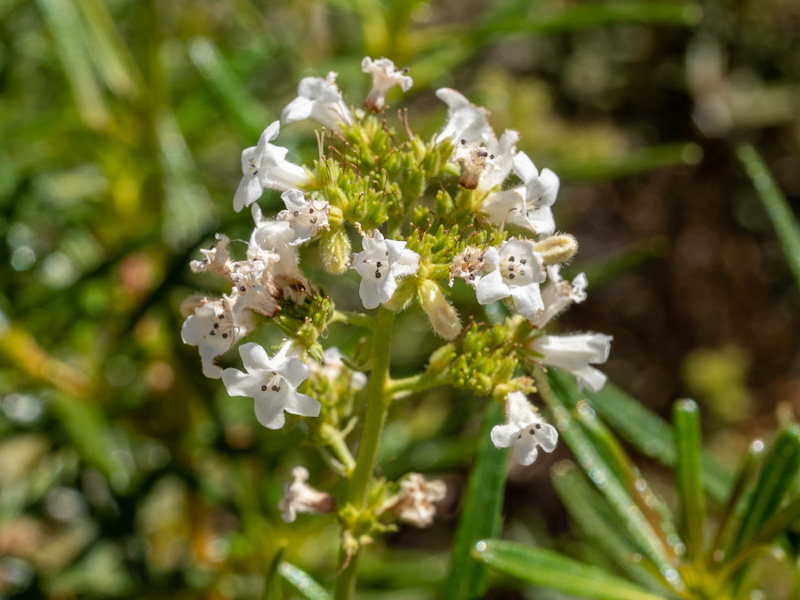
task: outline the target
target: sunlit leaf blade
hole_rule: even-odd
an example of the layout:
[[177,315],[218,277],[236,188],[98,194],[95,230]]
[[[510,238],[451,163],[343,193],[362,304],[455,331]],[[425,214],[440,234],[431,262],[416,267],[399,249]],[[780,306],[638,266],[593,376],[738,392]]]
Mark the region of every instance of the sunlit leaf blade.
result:
[[568,401],[564,400],[565,392],[560,386],[558,380],[552,380],[554,386],[550,387],[547,376],[536,377],[537,387],[541,397],[553,412],[554,420],[562,437],[583,469],[605,497],[615,512],[625,524],[629,534],[644,554],[656,563],[661,573],[670,573],[673,581],[677,580],[677,573],[671,563],[663,531],[657,531],[654,526],[645,516],[628,491],[629,486],[622,483],[615,473],[615,469],[604,460],[602,455],[585,433],[578,421],[570,411]]
[[686,544],[689,558],[701,572],[704,567],[703,525],[705,517],[705,501],[701,478],[701,464],[702,448],[700,428],[699,411],[696,403],[690,400],[684,400],[676,403],[673,409],[673,420],[675,428],[675,440],[677,451],[676,475],[681,517],[682,534]]
[[502,408],[496,402],[489,402],[485,411],[481,429],[478,436],[474,462],[470,475],[461,515],[455,537],[450,570],[445,590],[445,599],[450,600],[457,600],[482,597],[486,586],[486,570],[483,564],[475,561],[470,553],[478,540],[498,534],[501,521],[501,512],[505,484],[508,450],[495,448],[491,441],[490,434],[491,428],[503,421]]
[[[549,369],[548,374],[552,382],[556,382],[565,393],[565,397],[574,407],[580,399],[586,398],[603,421],[607,423],[621,436],[645,454],[654,458],[663,464],[672,467],[676,465],[677,457],[672,426],[611,383],[607,383],[601,391],[594,393],[586,390],[579,392],[574,377],[554,369]],[[708,453],[704,451],[702,460],[703,472],[703,484],[709,496],[718,502],[724,502],[727,497],[731,486],[731,475]]]
[[297,567],[287,562],[282,562],[278,568],[280,575],[293,586],[297,589],[301,596],[307,600],[331,600],[331,597],[325,589],[306,573]]
[[588,537],[624,571],[639,583],[649,588],[664,586],[662,582],[657,576],[657,567],[646,557],[642,556],[634,543],[624,536],[625,525],[611,509],[600,494],[592,487],[574,464],[568,461],[563,461],[552,470],[551,475],[555,488],[571,517]]
[[94,129],[100,129],[108,123],[110,116],[102,88],[90,66],[91,62],[84,43],[84,36],[77,12],[73,4],[67,0],[36,0],[52,34],[56,45],[58,58],[61,62],[82,118],[87,125]]
[[188,48],[189,54],[194,64],[212,91],[218,96],[225,106],[225,114],[230,116],[242,136],[248,140],[250,145],[255,145],[261,133],[271,120],[266,112],[244,89],[243,85],[236,77],[234,70],[214,43],[206,38],[198,36],[191,40]]
[[746,543],[758,535],[760,528],[776,512],[798,473],[800,466],[800,425],[782,431],[776,439],[772,448],[765,459],[759,476],[743,513],[741,523],[729,554],[735,553]]
[[786,260],[794,276],[796,283],[800,289],[800,227],[784,195],[779,188],[756,149],[748,144],[742,144],[737,147],[737,154],[761,200],[774,226]]
[[543,586],[584,598],[590,598],[600,600],[664,600],[665,596],[655,594],[597,567],[587,565],[551,551],[528,547],[517,543],[498,540],[485,540],[477,543],[474,552],[475,556],[493,569],[535,585]]
[[134,62],[118,31],[116,26],[104,3],[100,0],[77,0],[77,4],[82,14],[86,24],[86,31],[89,37],[88,43],[93,50],[89,55],[104,79],[107,87],[118,96],[133,96],[139,92],[140,78],[138,71]]

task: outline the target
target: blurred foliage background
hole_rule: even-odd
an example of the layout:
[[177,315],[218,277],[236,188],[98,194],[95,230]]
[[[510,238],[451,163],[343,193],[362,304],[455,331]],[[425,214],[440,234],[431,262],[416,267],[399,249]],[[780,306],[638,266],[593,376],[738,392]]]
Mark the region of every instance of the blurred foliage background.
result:
[[[192,276],[187,263],[219,231],[246,238],[251,217],[230,210],[240,173],[239,155],[292,98],[300,77],[337,71],[346,100],[358,105],[370,83],[360,70],[362,56],[386,56],[410,68],[416,84],[407,95],[389,97],[394,107],[409,106],[412,128],[430,136],[441,126],[446,110],[432,95],[437,87],[455,87],[491,111],[494,129],[515,128],[523,135],[519,148],[563,178],[555,219],[582,243],[573,271],[587,270],[590,299],[565,316],[564,329],[601,331],[615,336],[612,357],[605,369],[617,384],[663,415],[676,397],[693,395],[704,409],[706,438],[723,461],[740,457],[748,441],[800,413],[798,294],[769,220],[733,148],[742,141],[755,145],[791,203],[800,202],[800,5],[792,0],[619,1],[219,0],[3,0],[0,4],[0,591],[0,597],[113,597],[250,598],[259,596],[267,567],[281,547],[285,557],[327,583],[334,573],[338,527],[324,516],[306,516],[290,527],[280,521],[276,503],[295,463],[322,472],[322,461],[300,445],[299,430],[266,431],[256,425],[249,401],[228,398],[219,382],[203,379],[196,350],[180,342],[180,301],[214,283]],[[432,530],[402,530],[364,555],[361,585],[380,598],[435,597],[447,570],[448,551],[482,401],[438,390],[397,407],[382,449],[385,475],[394,478],[412,469],[445,478],[451,491]],[[569,453],[563,447],[532,470],[513,471],[505,508],[507,537],[563,550],[591,554],[589,544],[574,535],[547,477],[550,465]],[[424,363],[415,349],[433,347],[426,326],[412,313],[396,345],[399,371]],[[285,127],[279,141],[297,163],[317,155],[312,124]],[[496,598],[555,598],[506,584],[492,592]],[[337,302],[350,303],[357,282],[348,280],[331,293]],[[670,497],[670,480],[653,464],[648,475]],[[328,341],[352,347],[358,341],[342,328]],[[278,206],[278,193],[268,192],[260,202],[267,211]],[[332,476],[319,487],[337,489]]]

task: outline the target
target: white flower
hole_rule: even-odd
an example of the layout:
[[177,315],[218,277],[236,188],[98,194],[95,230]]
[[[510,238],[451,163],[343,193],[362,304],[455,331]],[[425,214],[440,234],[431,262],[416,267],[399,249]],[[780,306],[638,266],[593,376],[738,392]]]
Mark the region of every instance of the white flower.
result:
[[610,350],[611,336],[595,333],[588,333],[565,336],[558,336],[544,335],[536,338],[529,344],[529,348],[541,356],[537,361],[545,365],[553,366],[569,372],[577,377],[580,385],[585,387],[594,392],[599,391],[605,383],[607,377],[589,364],[602,364],[607,360]]
[[555,449],[558,439],[558,433],[555,427],[545,422],[539,414],[533,410],[525,395],[520,392],[512,392],[507,395],[505,408],[506,424],[493,427],[491,434],[491,438],[494,445],[499,448],[508,448],[513,445],[516,460],[522,465],[530,465],[535,461],[538,455],[538,447],[549,453]]
[[279,503],[279,508],[282,512],[282,519],[287,522],[295,522],[297,513],[327,513],[335,510],[335,501],[333,497],[310,486],[306,482],[310,476],[306,468],[299,466],[292,469],[293,482],[286,486],[286,493]]
[[421,528],[431,525],[436,512],[434,503],[443,500],[446,495],[446,484],[441,480],[426,481],[422,475],[417,473],[411,473],[400,483],[401,489],[399,494],[388,502],[384,509],[389,509],[396,513],[400,520]]
[[407,75],[408,69],[398,69],[390,59],[382,58],[374,61],[369,57],[365,57],[362,62],[362,72],[372,74],[372,87],[364,103],[366,109],[377,112],[383,109],[387,92],[395,85],[399,85],[404,92],[408,91],[413,84],[413,79]]
[[491,222],[495,224],[509,223],[532,230],[536,234],[545,236],[552,235],[556,229],[551,207],[556,199],[559,187],[559,179],[550,169],[544,169],[540,174],[525,152],[518,152],[513,159],[513,169],[523,182],[524,185],[490,195],[481,205],[481,210],[487,213]]
[[241,156],[243,176],[234,197],[234,208],[236,212],[241,211],[243,207],[248,206],[261,197],[264,188],[275,189],[281,191],[311,182],[309,176],[302,167],[285,160],[288,149],[268,143],[277,138],[280,128],[280,121],[275,121],[266,128],[260,137],[257,146],[248,148],[243,151]]
[[415,274],[419,268],[420,257],[417,253],[405,248],[406,241],[385,240],[380,231],[374,230],[372,237],[363,237],[362,242],[363,251],[355,255],[352,268],[356,269],[362,277],[359,293],[365,308],[370,309],[374,308],[390,299],[397,288],[396,278]]
[[436,96],[448,105],[448,113],[446,125],[434,140],[438,144],[448,138],[455,144],[460,144],[462,139],[468,144],[474,142],[483,143],[494,137],[494,132],[488,122],[488,111],[471,103],[458,91],[448,88],[441,88],[436,91]]
[[255,343],[243,344],[239,349],[246,373],[234,368],[225,369],[222,373],[222,379],[229,395],[251,397],[255,402],[255,413],[259,423],[270,429],[279,429],[285,424],[284,411],[297,415],[315,417],[319,415],[321,406],[318,400],[296,391],[297,387],[310,375],[310,369],[298,358],[289,356],[292,347],[290,342],[286,342],[275,356],[270,359],[263,347]]
[[520,137],[518,132],[514,130],[506,130],[498,141],[493,137],[487,141],[486,146],[489,156],[479,182],[477,190],[488,192],[493,188],[502,184],[511,172],[513,165],[513,160],[517,153],[516,145]]
[[560,277],[558,264],[548,268],[548,282],[542,290],[542,297],[544,304],[544,311],[537,317],[529,321],[533,327],[542,328],[553,318],[559,314],[572,304],[583,302],[586,298],[585,290],[588,284],[585,274],[581,273],[570,282]]
[[289,244],[293,246],[299,245],[309,240],[321,229],[329,229],[328,216],[330,209],[329,203],[323,200],[307,201],[301,191],[296,189],[290,189],[280,195],[286,206],[286,210],[280,212],[277,216],[278,220],[287,221],[294,232],[294,238]]
[[352,124],[352,117],[348,107],[344,104],[341,93],[336,84],[337,73],[329,72],[326,78],[308,77],[302,79],[298,86],[298,97],[287,105],[283,110],[281,119],[284,124],[306,119],[310,117],[334,131],[339,131],[339,123]]
[[[324,351],[322,365],[318,367],[321,374],[333,384],[341,375],[349,370],[343,361],[341,352],[335,347],[330,347]],[[366,386],[367,378],[365,374],[357,371],[352,371],[350,386],[353,390],[359,390]]]
[[223,374],[222,369],[214,364],[214,359],[227,351],[244,336],[251,332],[254,328],[251,313],[234,310],[233,301],[228,297],[217,300],[203,299],[190,316],[184,322],[181,333],[184,343],[194,346],[198,346],[201,358],[203,372],[206,377],[217,379]]
[[535,251],[535,244],[528,240],[510,240],[503,243],[499,249],[491,247],[483,255],[483,270],[488,273],[479,279],[475,285],[478,302],[483,305],[490,304],[501,299],[512,298],[515,310],[527,319],[534,319],[544,308],[539,285],[546,278],[542,256]]
[[216,236],[218,243],[210,249],[199,249],[204,256],[203,260],[195,260],[190,262],[190,268],[195,273],[209,272],[214,272],[230,280],[231,274],[234,267],[228,250],[229,238],[223,234],[218,233]]

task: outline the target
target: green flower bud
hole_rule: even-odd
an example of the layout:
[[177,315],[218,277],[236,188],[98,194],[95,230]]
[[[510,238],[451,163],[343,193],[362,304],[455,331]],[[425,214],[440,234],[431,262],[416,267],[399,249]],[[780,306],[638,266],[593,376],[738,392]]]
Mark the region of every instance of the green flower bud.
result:
[[428,279],[424,279],[419,282],[417,294],[419,304],[425,312],[435,333],[447,341],[452,340],[458,336],[461,331],[462,327],[457,311],[446,299],[438,283]]
[[569,260],[577,253],[578,245],[577,239],[568,234],[560,234],[549,237],[535,244],[535,251],[542,255],[546,265],[562,263]]
[[384,303],[385,307],[395,312],[401,312],[407,308],[414,299],[417,287],[417,277],[404,277],[397,281],[398,286],[390,300]]
[[351,242],[343,226],[337,228],[333,228],[328,232],[323,233],[320,239],[320,253],[323,265],[327,272],[333,274],[338,275],[343,273],[349,268],[351,259]]

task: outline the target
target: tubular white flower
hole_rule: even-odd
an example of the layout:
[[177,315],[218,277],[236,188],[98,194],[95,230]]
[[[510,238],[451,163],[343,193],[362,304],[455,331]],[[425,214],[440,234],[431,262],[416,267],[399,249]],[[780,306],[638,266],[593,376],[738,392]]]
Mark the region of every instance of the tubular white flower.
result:
[[234,266],[231,260],[228,248],[230,240],[226,235],[217,233],[216,238],[218,241],[216,245],[209,249],[199,249],[204,256],[203,260],[195,260],[190,262],[190,268],[194,273],[213,272],[229,279]]
[[460,144],[463,139],[467,144],[475,142],[484,143],[494,137],[494,132],[488,122],[488,111],[484,108],[474,105],[459,92],[450,88],[441,88],[436,91],[436,96],[448,105],[448,113],[446,125],[434,140],[438,144],[448,138],[455,144]]
[[479,279],[475,285],[477,299],[480,304],[485,305],[510,297],[513,302],[515,310],[528,320],[533,319],[545,308],[539,287],[546,277],[542,257],[535,250],[535,244],[530,240],[512,240],[503,243],[499,249],[491,247],[483,255],[483,270],[488,273]]
[[362,277],[359,293],[365,308],[370,309],[374,308],[390,299],[397,288],[396,278],[418,273],[420,257],[417,253],[405,248],[406,241],[385,240],[380,231],[374,230],[372,237],[362,237],[363,251],[355,255],[352,266]]
[[396,85],[400,86],[403,92],[407,92],[413,84],[413,79],[407,75],[408,69],[398,69],[390,59],[382,58],[374,61],[369,57],[365,57],[362,62],[362,71],[372,75],[372,87],[364,103],[366,109],[377,112],[383,109],[385,102],[385,97],[389,90]]
[[281,191],[311,182],[309,176],[302,167],[285,160],[288,149],[268,143],[277,138],[280,128],[280,121],[275,121],[268,126],[261,135],[257,146],[248,148],[243,151],[241,157],[243,176],[234,197],[234,210],[239,213],[243,208],[250,205],[261,197],[264,188],[275,189]]
[[558,433],[555,427],[545,422],[539,414],[533,410],[525,395],[518,391],[507,394],[505,410],[506,418],[506,424],[493,427],[491,434],[491,439],[494,445],[499,448],[508,448],[513,446],[516,460],[522,465],[526,466],[532,464],[538,456],[538,446],[548,453],[555,449],[558,439]]
[[522,180],[524,185],[492,194],[482,203],[481,208],[488,216],[491,222],[495,224],[509,223],[529,229],[538,235],[549,236],[555,232],[555,224],[551,208],[556,199],[559,187],[559,179],[550,169],[544,169],[540,174],[525,152],[518,152],[513,159],[513,170]]
[[570,282],[560,277],[558,264],[547,268],[548,274],[548,282],[542,290],[542,297],[544,304],[544,311],[537,317],[529,321],[532,326],[541,329],[551,320],[571,305],[583,302],[587,296],[585,290],[588,284],[585,274],[581,273]]
[[333,497],[310,486],[306,483],[309,477],[307,469],[299,465],[292,470],[293,482],[286,486],[286,493],[279,503],[279,508],[282,513],[283,520],[287,522],[294,522],[298,513],[323,513],[332,512],[335,508],[335,501]]
[[299,245],[308,241],[322,229],[329,229],[328,218],[330,207],[328,202],[323,200],[306,200],[303,193],[296,189],[289,189],[283,193],[281,197],[286,206],[286,210],[279,212],[277,218],[288,223],[294,232],[294,238],[289,244],[293,246]]
[[352,116],[348,108],[343,101],[341,92],[336,84],[337,73],[329,72],[325,78],[309,77],[302,79],[298,86],[298,97],[287,105],[282,112],[281,121],[285,124],[305,119],[309,117],[334,131],[340,131],[339,123],[348,125],[352,124]]
[[544,365],[548,365],[568,371],[577,377],[579,384],[594,392],[599,391],[605,385],[606,375],[589,365],[605,363],[609,355],[612,336],[595,333],[587,333],[564,336],[545,335],[534,338],[529,345],[530,349],[541,356],[537,361]]
[[297,387],[310,375],[310,368],[297,358],[289,356],[292,347],[290,342],[286,342],[275,356],[270,359],[263,347],[255,343],[243,344],[239,350],[246,372],[233,368],[225,369],[222,373],[222,380],[230,396],[252,397],[255,402],[255,413],[259,423],[270,429],[280,429],[285,423],[284,411],[296,415],[314,417],[319,415],[321,406],[318,400],[296,391]]
[[421,474],[413,473],[400,482],[401,490],[399,494],[389,502],[385,508],[390,509],[397,514],[400,520],[421,528],[431,525],[436,512],[434,503],[443,500],[446,495],[446,484],[441,480],[435,480],[427,481]]
[[203,299],[195,309],[194,313],[188,316],[182,327],[181,333],[184,343],[194,346],[198,346],[202,364],[203,374],[207,377],[217,379],[223,374],[223,370],[214,364],[214,358],[226,352],[237,342],[254,329],[251,313],[234,310],[233,302],[230,297],[224,296],[220,300]]

